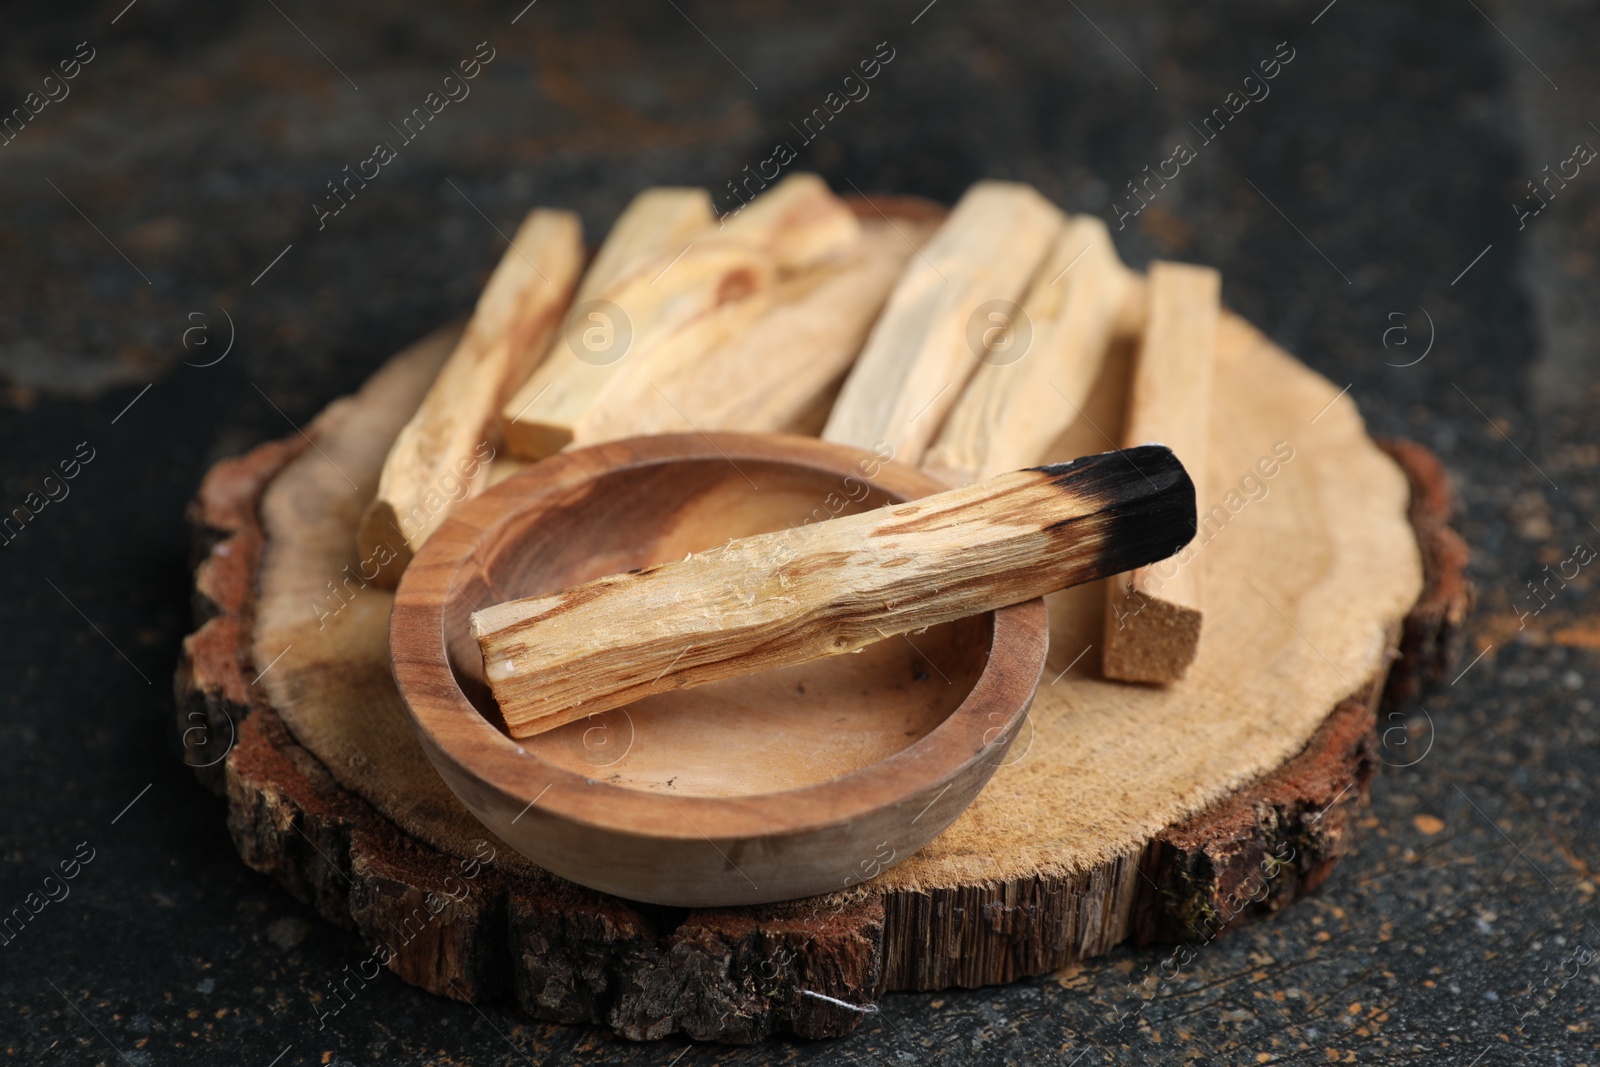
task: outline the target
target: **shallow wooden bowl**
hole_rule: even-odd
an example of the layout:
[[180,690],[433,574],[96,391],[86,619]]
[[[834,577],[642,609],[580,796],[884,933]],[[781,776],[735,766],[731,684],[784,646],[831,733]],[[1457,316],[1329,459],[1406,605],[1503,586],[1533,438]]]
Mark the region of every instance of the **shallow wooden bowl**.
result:
[[499,837],[547,870],[584,885],[641,902],[693,907],[771,902],[851,887],[910,856],[964,811],[1001,763],[1031,704],[1047,651],[1047,618],[1038,600],[877,643],[857,653],[659,695],[518,742],[509,737],[483,677],[481,656],[466,623],[476,607],[565,588],[594,578],[681,557],[729,539],[914,498],[943,488],[921,472],[858,450],[801,437],[732,434],[639,437],[562,454],[531,466],[468,503],[430,538],[408,568],[396,594],[389,634],[394,673],[423,747],[455,795]]

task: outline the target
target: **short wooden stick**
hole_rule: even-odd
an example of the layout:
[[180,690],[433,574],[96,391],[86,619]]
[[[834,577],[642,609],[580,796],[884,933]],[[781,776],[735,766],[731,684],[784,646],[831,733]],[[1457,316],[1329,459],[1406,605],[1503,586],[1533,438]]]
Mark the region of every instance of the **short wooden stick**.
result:
[[877,219],[862,223],[859,245],[848,259],[803,271],[777,285],[771,305],[756,320],[711,348],[678,346],[677,358],[659,358],[650,375],[629,375],[576,429],[575,444],[589,444],[644,433],[733,431],[792,432],[819,403],[830,400],[859,351],[896,278],[913,252],[907,241],[925,238],[928,225],[907,219],[892,225]]
[[498,409],[541,359],[572,295],[584,258],[581,223],[571,212],[539,209],[529,214],[486,285],[465,332],[413,416],[398,435],[384,463],[375,497],[364,513],[357,535],[362,571],[375,570],[378,585],[393,588],[418,547],[461,501],[477,494],[488,485],[488,465],[501,446]]
[[[848,256],[860,239],[860,225],[851,210],[815,175],[795,173],[718,224],[679,234],[608,279],[585,283],[580,298],[546,361],[505,408],[506,439],[515,455],[536,460],[598,433],[593,426],[632,382],[645,389],[661,371],[713,349],[754,322],[774,301],[776,285],[791,271],[810,269]],[[670,202],[633,205],[614,231],[620,240],[651,233],[664,240],[669,226],[622,225],[637,211],[672,211]]]
[[[1220,310],[1220,274],[1213,269],[1158,261],[1150,268],[1148,286],[1149,312],[1145,336],[1136,364],[1123,440],[1130,445],[1159,440],[1178,454],[1202,494],[1212,407],[1212,394]],[[1198,653],[1203,620],[1202,597],[1203,571],[1200,559],[1179,557],[1139,568],[1109,581],[1102,668],[1107,678],[1163,684],[1181,679]]]
[[970,188],[935,235],[908,262],[835,404],[822,436],[828,440],[868,449],[888,445],[900,461],[917,464],[978,364],[986,342],[1004,331],[1003,321],[1024,293],[1060,231],[1064,215],[1029,185],[987,181]]
[[1037,273],[1022,304],[1023,318],[1011,326],[1010,344],[1028,346],[1019,352],[995,351],[979,365],[920,465],[951,486],[967,484],[1037,462],[1064,429],[1082,415],[1082,407],[1100,371],[1132,274],[1120,261],[1105,222],[1092,216],[1072,216]]
[[609,576],[560,593],[498,604],[471,616],[472,633],[482,648],[487,678],[512,736],[526,736],[655,693],[857,650],[875,641],[1012,604],[1168,557],[1190,541],[1195,531],[1194,492],[1188,475],[1169,449],[1151,446],[1020,471],[911,502],[788,530],[746,538],[636,573]]

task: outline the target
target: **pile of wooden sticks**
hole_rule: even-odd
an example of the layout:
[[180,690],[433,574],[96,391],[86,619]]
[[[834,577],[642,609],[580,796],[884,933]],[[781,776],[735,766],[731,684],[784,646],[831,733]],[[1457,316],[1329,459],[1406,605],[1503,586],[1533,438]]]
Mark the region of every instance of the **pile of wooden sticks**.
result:
[[[646,433],[737,431],[811,433],[917,465],[955,488],[1034,464],[1081,411],[1116,331],[1142,330],[1123,433],[1107,449],[1163,442],[1182,460],[1203,500],[1221,281],[1213,269],[1157,262],[1144,277],[1121,264],[1105,224],[1095,217],[1066,215],[1028,185],[988,181],[975,184],[947,215],[929,205],[886,213],[868,200],[845,202],[814,175],[795,174],[720,220],[703,189],[656,188],[637,195],[590,260],[576,215],[548,208],[531,211],[493,273],[452,355],[389,454],[359,531],[361,558],[389,559],[378,579],[393,585],[414,553],[460,501],[483,491],[492,480],[486,458],[502,453],[533,462],[563,449]],[[1202,611],[1198,560],[1167,560],[1109,581],[1103,671],[1121,681],[1168,682],[1181,678],[1199,646]]]

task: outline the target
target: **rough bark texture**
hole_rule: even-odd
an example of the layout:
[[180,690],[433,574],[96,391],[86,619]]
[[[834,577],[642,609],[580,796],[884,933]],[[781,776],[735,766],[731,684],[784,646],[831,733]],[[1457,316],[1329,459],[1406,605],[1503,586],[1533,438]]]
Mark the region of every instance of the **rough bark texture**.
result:
[[237,726],[250,713],[250,638],[255,616],[256,577],[263,537],[256,513],[261,493],[274,475],[308,446],[305,438],[299,435],[259,446],[243,456],[220,461],[209,471],[187,513],[192,536],[191,565],[194,576],[192,601],[196,630],[185,638],[175,680],[175,729],[183,758],[206,787],[221,797],[225,792],[225,767],[216,750],[226,753],[235,743]]
[[194,503],[196,631],[186,639],[177,677],[177,720],[185,757],[205,785],[227,797],[229,828],[241,857],[332,922],[359,933],[400,978],[438,994],[471,1001],[509,996],[536,1018],[603,1024],[632,1039],[654,1039],[679,1031],[697,1039],[749,1043],[781,1031],[819,1038],[852,1032],[882,991],[992,984],[1043,972],[1112,947],[1077,935],[1094,928],[1105,909],[1129,909],[1137,942],[1214,937],[1252,913],[1281,907],[1324,882],[1347,846],[1351,814],[1363,801],[1377,762],[1376,707],[1392,710],[1448,671],[1473,594],[1463,575],[1467,549],[1449,525],[1453,502],[1442,469],[1430,452],[1407,441],[1384,443],[1412,483],[1411,519],[1423,550],[1426,588],[1403,625],[1399,657],[1386,679],[1373,679],[1366,699],[1342,702],[1298,757],[1202,816],[1163,831],[1143,853],[1102,870],[912,893],[874,893],[870,885],[846,900],[698,911],[651,908],[608,897],[548,876],[511,879],[500,872],[487,839],[475,857],[457,858],[417,845],[364,802],[341,789],[316,759],[299,746],[254,686],[249,651],[261,534],[255,508],[264,486],[304,445],[298,437],[216,465]]
[[1275,910],[1314,890],[1328,877],[1347,846],[1351,815],[1364,801],[1378,762],[1375,712],[1370,700],[1348,700],[1337,707],[1302,753],[1269,778],[1243,790],[1198,819],[1162,831],[1147,850],[1140,868],[1154,890],[1142,894],[1135,912],[1134,937],[1138,943],[1212,939],[1253,913]]
[[1466,632],[1465,623],[1476,597],[1465,573],[1471,550],[1451,524],[1455,518],[1456,504],[1445,469],[1437,457],[1425,447],[1406,439],[1388,438],[1377,441],[1407,473],[1412,492],[1409,517],[1417,533],[1425,574],[1424,591],[1402,625],[1399,663],[1391,669],[1383,697],[1385,711],[1402,710],[1423,691],[1443,680],[1462,653]]
[[1431,451],[1405,439],[1386,439],[1378,442],[1406,472],[1411,491],[1409,516],[1418,538],[1424,569],[1424,591],[1401,625],[1398,658],[1384,680],[1374,682],[1366,696],[1340,703],[1300,755],[1273,774],[1196,819],[1162,832],[1147,851],[1141,867],[1153,890],[1142,897],[1135,912],[1134,937],[1140,943],[1214,938],[1251,914],[1274,911],[1317,888],[1329,876],[1348,845],[1351,815],[1363,803],[1379,762],[1377,711],[1397,712],[1444,676],[1459,653],[1474,591],[1464,575],[1469,549],[1451,525],[1455,506],[1444,469]]

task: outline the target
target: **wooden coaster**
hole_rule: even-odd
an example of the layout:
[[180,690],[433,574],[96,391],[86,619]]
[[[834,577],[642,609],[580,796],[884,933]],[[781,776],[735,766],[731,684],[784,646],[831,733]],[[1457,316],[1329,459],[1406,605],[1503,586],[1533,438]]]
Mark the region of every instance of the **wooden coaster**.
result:
[[[183,754],[205,784],[227,797],[229,830],[244,861],[376,947],[401,978],[457,1000],[512,997],[537,1018],[597,1023],[639,1040],[681,1032],[697,1039],[750,1042],[781,1031],[814,1038],[849,1033],[882,991],[985,985],[1045,972],[1119,944],[1207,935],[1315,889],[1336,864],[1378,761],[1377,719],[1449,669],[1472,598],[1443,469],[1413,443],[1372,443],[1348,399],[1231,314],[1220,335],[1209,483],[1224,488],[1202,505],[1202,557],[1215,607],[1190,677],[1168,689],[1102,682],[1096,658],[1105,593],[1097,584],[1052,597],[1052,656],[1027,729],[976,804],[924,850],[882,876],[845,892],[781,905],[688,911],[631,904],[549,876],[494,839],[453,800],[411,736],[389,674],[385,633],[391,595],[367,584],[353,535],[387,449],[450,345],[436,336],[397,356],[355,396],[333,403],[302,438],[269,444],[212,468],[195,502],[197,631],[186,639],[176,685]],[[1051,460],[1105,449],[1120,431],[1127,344],[1112,354],[1080,421],[1052,449]]]

